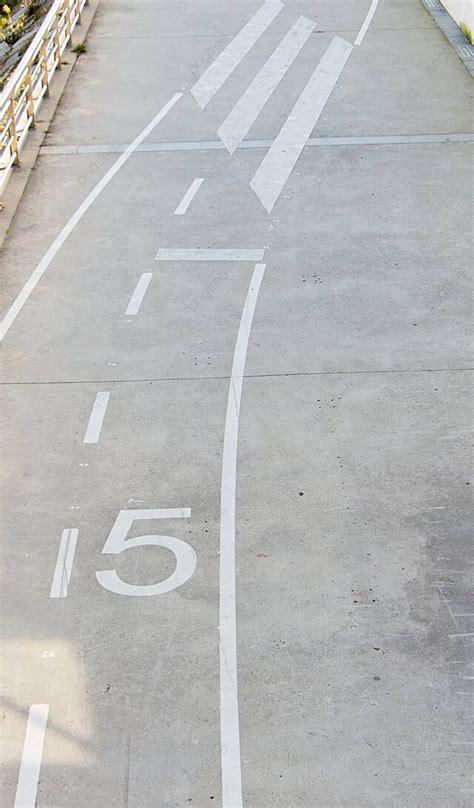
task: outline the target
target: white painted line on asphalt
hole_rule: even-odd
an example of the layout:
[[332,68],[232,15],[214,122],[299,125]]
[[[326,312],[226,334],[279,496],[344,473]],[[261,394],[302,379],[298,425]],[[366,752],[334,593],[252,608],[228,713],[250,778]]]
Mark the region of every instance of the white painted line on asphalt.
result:
[[220,512],[220,569],[219,614],[221,754],[222,776],[222,808],[242,808],[242,795],[237,668],[235,547],[236,541],[235,511],[236,505],[237,454],[240,406],[249,339],[257,300],[265,269],[265,264],[257,264],[253,272],[241,318],[235,349],[228,394],[224,436]]
[[280,0],[267,0],[263,4],[236,36],[214,61],[195,84],[191,87],[191,92],[200,107],[203,109],[224,83],[268,27],[284,6]]
[[110,392],[106,391],[100,391],[96,396],[91,413],[83,442],[87,444],[94,444],[98,443],[103,423],[110,397]]
[[205,180],[202,178],[195,178],[191,184],[191,185],[178,206],[174,212],[175,215],[184,215],[200,187]]
[[[392,135],[321,137],[309,138],[306,143],[307,147],[358,145],[380,145],[403,144],[413,145],[428,143],[472,143],[474,139],[474,133],[435,133],[434,134]],[[150,142],[144,143],[136,149],[136,153],[157,152],[225,150],[225,146],[221,141],[168,142],[156,143]],[[245,140],[239,144],[238,149],[269,149],[273,143],[273,139],[259,139],[257,140]],[[112,146],[98,145],[82,146],[79,153],[98,154],[111,151]],[[41,154],[50,155],[69,154],[62,146],[45,146],[41,148]],[[125,151],[126,145],[113,146],[115,152]]]
[[35,808],[37,792],[45,734],[46,730],[49,709],[49,705],[43,704],[36,704],[30,706],[17,787],[15,799],[14,808]]
[[363,40],[377,8],[379,0],[372,0],[372,2],[367,15],[356,39],[353,46],[359,46]]
[[258,261],[264,259],[265,248],[261,249],[193,249],[173,249],[163,248],[158,250],[154,260],[169,261],[205,261],[209,262],[228,261]]
[[339,78],[353,47],[350,43],[336,36],[332,41],[310,79],[302,92],[273,144],[261,163],[250,184],[266,210],[270,213],[295,165],[302,150],[325,106]]
[[125,314],[127,316],[135,316],[138,312],[147,290],[153,276],[153,273],[143,273],[139,279],[131,298]]
[[240,143],[248,132],[272,94],[291,66],[311,34],[315,27],[315,23],[301,15],[275,50],[239,100],[217,132],[230,154],[233,154]]
[[60,598],[67,597],[69,584],[72,572],[72,568],[76,547],[78,536],[78,529],[65,529],[62,534],[55,570],[50,592],[50,598]]
[[153,130],[182,96],[182,93],[176,93],[164,106],[116,161],[96,185],[72,216],[56,238],[20,292],[0,323],[0,341],[3,339],[36,286],[65,241],[100,194],[141,143]]

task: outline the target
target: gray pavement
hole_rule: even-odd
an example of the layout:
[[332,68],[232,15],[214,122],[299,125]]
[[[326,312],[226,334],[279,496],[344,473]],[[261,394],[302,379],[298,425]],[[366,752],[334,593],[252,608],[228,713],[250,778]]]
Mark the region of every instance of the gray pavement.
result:
[[[131,155],[72,231],[16,317],[3,341],[2,387],[3,481],[2,613],[3,621],[2,805],[18,808],[162,808],[217,805],[254,808],[469,808],[474,792],[470,775],[473,613],[469,553],[472,410],[470,382],[470,262],[472,79],[419,0],[381,0],[361,45],[354,48],[311,135],[315,138],[367,137],[367,143],[305,146],[270,215],[249,185],[269,146],[227,152],[193,145],[218,141],[218,128],[300,13],[317,25],[246,137],[273,142],[334,35],[353,43],[369,9],[369,0],[290,0],[203,111],[188,90],[263,4],[259,0],[176,2],[102,0],[88,38],[88,51],[76,65],[5,244],[2,259],[2,314],[8,310],[59,233],[118,157],[93,149],[131,143],[176,91],[184,94],[143,144],[184,144],[169,152],[141,150]],[[221,740],[226,714],[222,662],[232,678],[232,663],[224,652],[232,635],[222,611],[232,570],[219,565],[229,512],[222,510],[222,466],[228,449],[235,371],[254,262],[155,261],[159,248],[265,249],[265,269],[249,340],[239,424],[236,511],[237,670],[242,790],[221,791],[239,732]],[[120,511],[191,508],[191,516],[134,522],[126,538],[163,534],[186,543],[197,555],[197,567],[185,583],[165,594],[134,598],[105,590],[94,573],[113,568],[127,585],[150,586],[171,577],[177,561],[169,548],[138,546],[115,556],[101,553]],[[79,530],[66,597],[49,597],[63,530]],[[36,735],[25,769],[25,737],[31,705],[50,705],[43,745]],[[111,393],[97,444],[83,443],[96,396]],[[460,142],[368,142],[376,136],[461,134]],[[124,313],[142,273],[154,274],[136,316]],[[195,177],[205,179],[184,215],[173,214]],[[17,798],[20,772],[31,790],[24,801]],[[68,153],[69,146],[92,146],[91,153]]]

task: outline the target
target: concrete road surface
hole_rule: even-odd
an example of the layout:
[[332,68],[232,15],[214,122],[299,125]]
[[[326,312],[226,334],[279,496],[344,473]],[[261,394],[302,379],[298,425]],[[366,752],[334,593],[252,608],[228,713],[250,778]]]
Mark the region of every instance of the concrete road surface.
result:
[[375,808],[466,808],[472,805],[470,698],[474,604],[469,599],[471,408],[468,347],[472,128],[470,75],[418,0],[234,0],[102,0],[83,54],[75,68],[6,242],[3,262],[3,495],[3,805],[24,808]]

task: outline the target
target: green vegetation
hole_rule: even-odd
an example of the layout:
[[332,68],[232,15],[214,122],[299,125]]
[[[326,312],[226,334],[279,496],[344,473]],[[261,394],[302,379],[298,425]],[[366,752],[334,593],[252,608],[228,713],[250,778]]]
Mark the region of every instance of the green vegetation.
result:
[[85,41],[78,43],[71,48],[72,52],[78,55],[79,55],[83,54],[87,52],[87,47]]
[[461,22],[460,27],[464,34],[471,44],[474,44],[474,33],[473,33],[465,22]]

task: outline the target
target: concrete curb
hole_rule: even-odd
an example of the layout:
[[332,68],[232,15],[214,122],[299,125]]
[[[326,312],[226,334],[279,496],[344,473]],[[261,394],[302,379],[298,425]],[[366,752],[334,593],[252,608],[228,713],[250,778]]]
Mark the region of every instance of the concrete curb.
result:
[[472,77],[474,77],[474,46],[470,44],[467,38],[439,0],[421,0],[422,4],[440,28],[458,56],[461,60]]
[[[68,64],[63,64],[61,70],[57,71],[50,87],[50,95],[44,100],[35,129],[30,130],[21,153],[21,167],[12,173],[2,198],[3,208],[0,212],[0,250],[3,245],[17,208],[25,189],[51,122],[60,101],[63,92],[79,56],[73,53],[70,49],[66,49],[62,57],[67,60]],[[84,7],[81,25],[75,28],[73,34],[73,42],[83,41],[87,35],[99,4],[99,0],[90,0],[90,4]]]

